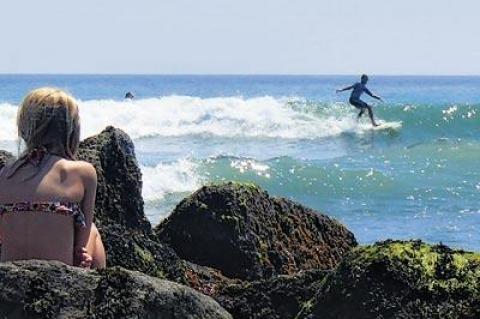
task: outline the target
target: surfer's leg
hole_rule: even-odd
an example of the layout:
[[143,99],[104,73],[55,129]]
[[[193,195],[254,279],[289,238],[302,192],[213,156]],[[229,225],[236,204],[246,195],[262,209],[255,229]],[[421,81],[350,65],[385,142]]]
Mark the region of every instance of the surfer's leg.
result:
[[348,102],[350,102],[350,104],[354,106],[358,109],[360,109],[360,111],[358,115],[357,120],[359,120],[364,113],[365,111],[365,107],[366,103],[363,103],[365,102],[358,100],[354,100],[352,99]]
[[366,107],[368,111],[369,116],[373,126],[377,126],[379,125],[375,122],[373,114],[373,110],[372,110],[371,106],[367,105]]
[[359,120],[364,113],[364,109],[362,108],[358,115],[357,119]]

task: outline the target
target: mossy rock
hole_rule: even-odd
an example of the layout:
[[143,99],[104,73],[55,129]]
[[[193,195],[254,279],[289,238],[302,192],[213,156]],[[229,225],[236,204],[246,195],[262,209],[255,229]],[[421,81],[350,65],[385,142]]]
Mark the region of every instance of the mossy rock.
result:
[[137,319],[172,319],[183,318],[188,319],[231,319],[230,314],[221,307],[212,299],[188,287],[133,271],[129,271],[119,267],[110,268],[100,271],[90,271],[65,265],[59,262],[52,262],[31,260],[27,261],[0,264],[0,318],[19,319],[54,319],[58,318],[67,319],[93,318],[98,319],[128,318]]
[[349,318],[480,318],[480,254],[451,249],[443,245],[429,245],[419,241],[393,241],[389,240],[369,246],[359,247],[346,257],[333,274],[328,277],[315,297],[298,316],[298,318],[334,318],[338,319]]
[[147,274],[180,282],[185,282],[185,264],[170,247],[158,241],[144,212],[144,202],[142,196],[142,174],[135,155],[134,144],[128,135],[121,130],[110,126],[97,135],[88,138],[81,142],[79,149],[79,159],[90,162],[96,169],[98,180],[95,208],[95,222],[100,232],[106,248],[108,266],[120,266],[132,270],[142,271]]
[[273,197],[256,185],[233,182],[205,186],[180,202],[170,216],[156,228],[156,233],[161,241],[171,246],[181,258],[197,264],[218,269],[227,277],[245,280],[255,280],[271,278],[280,275],[292,275],[303,270],[317,269],[326,270],[334,268],[351,249],[357,245],[354,235],[345,227],[334,219],[287,199]]

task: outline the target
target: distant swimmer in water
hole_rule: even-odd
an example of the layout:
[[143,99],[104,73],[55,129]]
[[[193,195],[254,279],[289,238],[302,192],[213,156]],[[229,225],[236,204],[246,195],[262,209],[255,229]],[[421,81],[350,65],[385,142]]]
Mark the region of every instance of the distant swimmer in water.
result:
[[130,91],[125,94],[125,99],[130,99],[131,101],[134,97],[133,93],[131,93]]
[[365,92],[370,96],[378,100],[383,101],[380,97],[371,93],[366,86],[369,77],[365,74],[361,76],[361,81],[354,84],[345,88],[336,90],[337,93],[349,90],[353,90],[350,96],[349,103],[361,110],[358,115],[359,120],[366,110],[368,110],[368,113],[373,126],[378,126],[374,119],[372,107],[365,102],[360,99],[361,95]]

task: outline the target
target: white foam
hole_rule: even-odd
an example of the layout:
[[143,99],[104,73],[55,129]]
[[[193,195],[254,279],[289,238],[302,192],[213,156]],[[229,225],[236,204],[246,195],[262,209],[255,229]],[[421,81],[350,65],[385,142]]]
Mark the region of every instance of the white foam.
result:
[[142,194],[147,205],[151,202],[155,202],[162,201],[168,194],[185,193],[192,192],[199,188],[202,184],[202,181],[197,171],[199,165],[188,159],[181,159],[171,163],[161,163],[154,167],[143,166],[141,167],[143,178],[143,189]]
[[270,175],[269,171],[270,167],[267,165],[257,161],[250,159],[236,159],[231,161],[230,166],[233,168],[237,169],[242,174],[248,171],[252,171],[253,172],[257,175],[259,176],[263,176],[270,179]]
[[[318,111],[315,106],[299,105],[286,98],[275,98],[267,96],[247,99],[240,97],[203,98],[183,96],[167,96],[167,97],[144,99],[130,101],[100,100],[79,101],[82,124],[82,138],[98,133],[109,124],[124,129],[133,139],[151,136],[174,136],[197,135],[202,134],[225,137],[243,137],[309,139],[336,135],[346,132],[361,132],[370,127],[356,122],[354,110],[343,104],[335,104],[327,106],[325,110]],[[17,107],[10,104],[1,104],[0,109],[0,140],[12,140],[16,138],[15,119]]]
[[402,123],[401,121],[397,121],[389,122],[380,121],[378,126],[374,127],[371,128],[374,130],[383,130],[387,129],[396,130],[400,129],[402,127]]
[[2,103],[0,106],[0,141],[13,141],[17,139],[16,117],[17,111],[17,107],[13,105],[6,103]]

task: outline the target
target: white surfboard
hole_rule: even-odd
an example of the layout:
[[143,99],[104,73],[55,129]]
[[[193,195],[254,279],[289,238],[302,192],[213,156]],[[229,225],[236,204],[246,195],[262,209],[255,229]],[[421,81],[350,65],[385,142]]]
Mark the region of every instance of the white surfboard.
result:
[[401,128],[402,126],[402,122],[400,121],[387,122],[379,121],[378,123],[379,125],[375,127],[372,127],[373,130],[397,130]]

